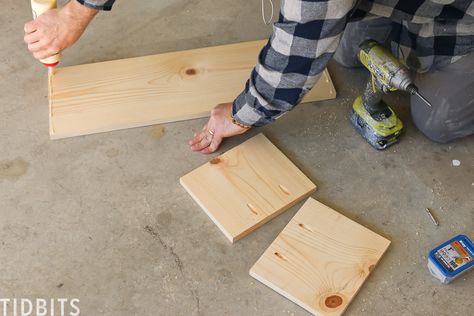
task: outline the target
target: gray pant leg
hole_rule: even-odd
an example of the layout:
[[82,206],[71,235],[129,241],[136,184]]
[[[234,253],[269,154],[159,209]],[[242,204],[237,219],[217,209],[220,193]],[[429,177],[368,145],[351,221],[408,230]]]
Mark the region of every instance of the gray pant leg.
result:
[[334,59],[340,64],[345,67],[358,67],[362,66],[357,56],[359,51],[359,45],[364,41],[368,39],[372,39],[377,41],[387,47],[390,48],[390,41],[391,23],[389,19],[385,18],[375,18],[373,19],[365,20],[349,23],[347,25],[342,37],[339,45],[334,55]]
[[415,83],[419,88],[420,92],[434,105],[430,108],[415,96],[411,96],[411,110],[414,123],[423,134],[430,139],[436,142],[445,143],[463,137],[474,134],[474,52],[454,63],[439,69],[423,74],[418,74],[415,79]]

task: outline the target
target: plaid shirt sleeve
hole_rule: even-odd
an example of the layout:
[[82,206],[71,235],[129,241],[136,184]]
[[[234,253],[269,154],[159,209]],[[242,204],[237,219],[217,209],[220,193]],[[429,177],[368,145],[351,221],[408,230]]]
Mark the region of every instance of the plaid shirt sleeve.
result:
[[77,0],[79,3],[93,9],[99,10],[110,11],[115,1],[116,0]]
[[356,0],[282,0],[279,20],[273,25],[273,33],[267,44],[259,54],[257,65],[253,70],[243,92],[234,100],[232,113],[235,120],[242,124],[250,126],[262,126],[272,122],[298,104],[304,96],[315,84],[336,50],[352,9],[355,5]]

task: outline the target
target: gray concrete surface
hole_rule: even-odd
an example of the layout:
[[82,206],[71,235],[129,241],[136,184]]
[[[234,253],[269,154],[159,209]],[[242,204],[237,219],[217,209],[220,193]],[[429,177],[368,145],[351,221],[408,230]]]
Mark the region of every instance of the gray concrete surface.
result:
[[[189,152],[187,141],[202,125],[205,119],[55,141],[48,140],[46,72],[30,56],[22,41],[22,24],[30,18],[29,1],[4,1],[0,16],[0,74],[0,283],[0,298],[79,298],[82,315],[308,315],[304,310],[251,278],[248,270],[297,210],[298,205],[234,245],[229,244],[223,235],[180,186],[178,178],[210,158]],[[319,186],[314,197],[391,240],[393,244],[348,309],[346,315],[472,315],[474,286],[474,271],[446,287],[431,277],[426,268],[426,255],[429,249],[459,233],[474,234],[474,142],[472,137],[447,145],[434,144],[420,135],[410,120],[406,97],[396,94],[390,97],[407,128],[402,143],[384,152],[375,152],[353,131],[348,118],[352,100],[361,90],[368,75],[363,71],[342,69],[333,63],[329,67],[339,94],[337,100],[300,106],[275,124],[225,142],[221,152],[229,149],[261,130]],[[100,15],[75,47],[64,53],[63,66],[264,38],[272,29],[261,23],[259,1],[204,0],[119,1],[113,12]],[[431,207],[441,223],[437,229],[424,214],[424,207]],[[459,167],[452,166],[453,158],[462,161]]]

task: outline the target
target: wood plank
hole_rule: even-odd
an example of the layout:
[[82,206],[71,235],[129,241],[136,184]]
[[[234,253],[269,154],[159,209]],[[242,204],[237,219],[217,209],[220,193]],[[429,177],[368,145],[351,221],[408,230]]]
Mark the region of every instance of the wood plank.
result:
[[[68,67],[58,68],[51,82],[50,137],[54,139],[149,125],[209,116],[209,110],[219,103],[230,102],[242,91],[252,69],[255,65],[258,53],[267,41],[255,41],[134,58]],[[305,102],[336,98],[336,92],[326,69],[318,83],[306,97]]]
[[214,222],[231,242],[235,241],[247,235],[257,228],[283,212],[315,191],[316,187],[301,171],[261,133],[191,172],[180,179],[181,184]]
[[310,197],[289,223],[251,269],[250,275],[315,315],[341,315],[345,310],[390,244],[390,241],[349,219]]

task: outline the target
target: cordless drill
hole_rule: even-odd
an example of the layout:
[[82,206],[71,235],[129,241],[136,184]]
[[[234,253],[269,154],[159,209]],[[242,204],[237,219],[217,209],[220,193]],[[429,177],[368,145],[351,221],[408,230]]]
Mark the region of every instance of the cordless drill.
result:
[[371,78],[368,82],[362,96],[358,96],[354,101],[351,116],[351,121],[355,128],[367,141],[372,146],[378,150],[382,150],[398,142],[403,128],[403,124],[390,107],[382,100],[383,94],[397,90],[405,91],[420,98],[431,107],[430,103],[418,92],[418,88],[414,85],[410,76],[408,69],[404,66],[388,51],[378,43],[372,40],[368,40],[361,44],[358,56],[361,62],[371,72]]

